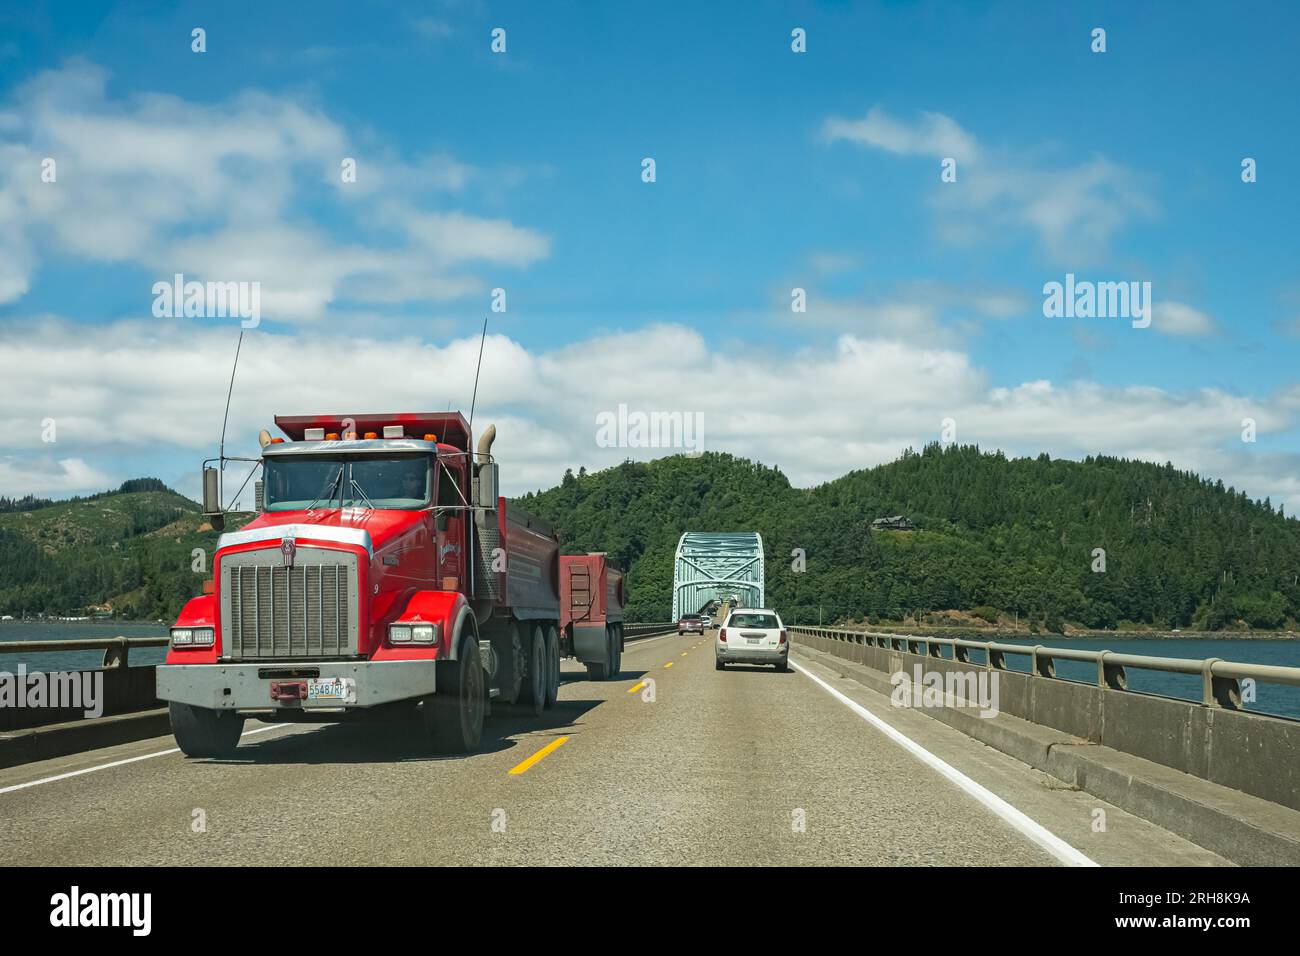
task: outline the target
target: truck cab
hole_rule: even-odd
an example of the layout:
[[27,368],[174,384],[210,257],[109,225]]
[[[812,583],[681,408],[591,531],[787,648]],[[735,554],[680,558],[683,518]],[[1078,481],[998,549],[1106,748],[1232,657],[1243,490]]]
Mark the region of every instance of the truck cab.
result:
[[214,557],[212,591],[189,601],[175,625],[167,659],[157,672],[158,697],[167,700],[178,745],[189,756],[225,756],[234,750],[248,716],[277,721],[336,721],[382,713],[409,714],[436,749],[464,752],[478,746],[484,716],[494,698],[540,710],[554,702],[559,682],[558,538],[544,523],[508,508],[497,494],[497,467],[490,452],[496,429],[491,426],[471,452],[469,426],[457,412],[276,417],[282,439],[263,432],[258,516],[238,531],[222,534]]

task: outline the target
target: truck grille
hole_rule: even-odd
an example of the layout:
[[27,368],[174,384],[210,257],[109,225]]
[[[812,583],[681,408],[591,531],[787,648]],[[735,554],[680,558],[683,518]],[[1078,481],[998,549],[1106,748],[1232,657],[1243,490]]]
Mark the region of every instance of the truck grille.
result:
[[341,552],[299,547],[292,567],[285,567],[278,547],[223,557],[221,604],[223,657],[230,659],[296,659],[356,655],[358,630],[356,557]]

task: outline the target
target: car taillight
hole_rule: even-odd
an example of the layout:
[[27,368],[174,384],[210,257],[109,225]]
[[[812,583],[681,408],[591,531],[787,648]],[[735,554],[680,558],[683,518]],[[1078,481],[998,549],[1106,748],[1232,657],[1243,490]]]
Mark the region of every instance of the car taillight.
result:
[[787,633],[783,628],[780,632],[779,640],[779,644],[785,644],[787,637]]
[[719,629],[719,640],[722,642],[726,642],[726,632],[725,628]]

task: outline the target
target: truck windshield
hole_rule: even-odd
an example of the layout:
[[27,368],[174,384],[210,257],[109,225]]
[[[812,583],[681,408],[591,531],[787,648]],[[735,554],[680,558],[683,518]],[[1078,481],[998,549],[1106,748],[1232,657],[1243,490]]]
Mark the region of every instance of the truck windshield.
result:
[[265,458],[264,483],[264,509],[269,512],[346,507],[356,507],[411,510],[427,507],[431,497],[431,463],[428,455],[384,456],[359,455],[343,457],[278,456]]

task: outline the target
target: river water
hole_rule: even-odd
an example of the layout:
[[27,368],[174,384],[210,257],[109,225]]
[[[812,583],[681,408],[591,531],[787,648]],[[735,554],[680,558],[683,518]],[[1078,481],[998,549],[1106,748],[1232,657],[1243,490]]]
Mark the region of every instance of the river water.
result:
[[[1056,639],[1055,646],[1197,660],[1214,657],[1230,661],[1300,667],[1300,638],[1270,639],[1162,638]],[[134,624],[115,622],[0,622],[0,645],[12,641],[124,636],[131,637],[168,636],[166,624]],[[103,651],[71,651],[18,654],[0,653],[0,671],[14,672],[21,661],[29,670],[76,670],[100,667]],[[1201,699],[1200,677],[1129,668],[1128,677],[1130,690],[1196,701]],[[1300,719],[1300,687],[1257,683],[1255,701],[1244,704],[1247,709]],[[1084,662],[1057,661],[1058,678],[1095,683],[1095,666]],[[160,663],[165,657],[165,647],[132,650],[129,661],[133,667]],[[1051,636],[1037,638],[997,637],[999,643],[1054,646]],[[1007,666],[1014,670],[1029,671],[1029,656],[1007,655]],[[983,652],[976,652],[976,660],[982,663]],[[960,636],[980,639],[969,633]]]

